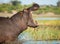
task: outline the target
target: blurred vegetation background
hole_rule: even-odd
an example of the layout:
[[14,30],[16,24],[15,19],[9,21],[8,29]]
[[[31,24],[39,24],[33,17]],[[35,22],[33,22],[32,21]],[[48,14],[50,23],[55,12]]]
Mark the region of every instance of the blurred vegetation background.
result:
[[[22,6],[21,1],[15,0],[13,0],[9,3],[4,3],[0,4],[0,12],[7,12],[12,13],[13,10],[17,11],[21,11],[22,9],[30,7],[32,4],[27,5],[23,5]],[[34,12],[34,14],[39,14],[43,13],[52,12],[56,14],[60,14],[60,1],[58,1],[57,4],[57,6],[51,5],[40,5],[40,6],[39,10]]]

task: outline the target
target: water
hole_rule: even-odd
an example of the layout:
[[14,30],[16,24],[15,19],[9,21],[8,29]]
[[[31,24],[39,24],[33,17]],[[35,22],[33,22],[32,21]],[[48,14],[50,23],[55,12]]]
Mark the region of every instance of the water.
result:
[[38,18],[33,18],[36,20],[60,20],[60,18],[58,17],[48,17],[42,18],[44,17],[40,17]]
[[26,41],[22,44],[60,44],[60,41]]

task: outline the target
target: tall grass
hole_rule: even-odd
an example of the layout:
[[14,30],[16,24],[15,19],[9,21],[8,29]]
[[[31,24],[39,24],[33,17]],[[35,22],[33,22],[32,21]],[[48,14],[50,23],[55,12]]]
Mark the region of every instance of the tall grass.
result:
[[[35,28],[31,28],[29,27],[26,31],[22,32],[26,34],[27,33],[29,34],[25,36],[27,40],[28,39],[29,41],[29,38],[26,37],[28,36],[32,38],[31,40],[60,40],[60,22],[59,24],[60,21],[58,20],[50,21],[46,20],[48,21],[44,20],[46,21],[39,21],[37,22],[41,25],[39,27]],[[41,26],[42,25],[44,26]],[[23,36],[24,36],[24,35],[23,34]]]

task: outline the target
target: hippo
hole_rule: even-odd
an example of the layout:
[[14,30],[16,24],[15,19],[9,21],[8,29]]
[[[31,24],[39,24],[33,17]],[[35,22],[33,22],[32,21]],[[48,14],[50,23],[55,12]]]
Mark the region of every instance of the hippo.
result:
[[18,12],[11,17],[9,18],[10,17],[5,18],[7,17],[0,17],[0,44],[12,41],[16,40],[17,37],[24,31],[29,27],[33,27],[34,28],[38,26],[34,21],[32,17],[32,16],[31,12],[34,11],[38,10],[39,9],[39,5],[35,3],[35,5],[34,3],[31,7],[24,9],[23,10]]

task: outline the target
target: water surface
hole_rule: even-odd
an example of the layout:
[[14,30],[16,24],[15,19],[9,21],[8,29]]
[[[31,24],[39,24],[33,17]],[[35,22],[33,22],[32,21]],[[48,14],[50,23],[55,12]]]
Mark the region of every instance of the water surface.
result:
[[27,41],[22,44],[60,44],[60,41]]
[[37,20],[60,20],[60,18],[58,17],[40,17],[36,18],[33,19]]

